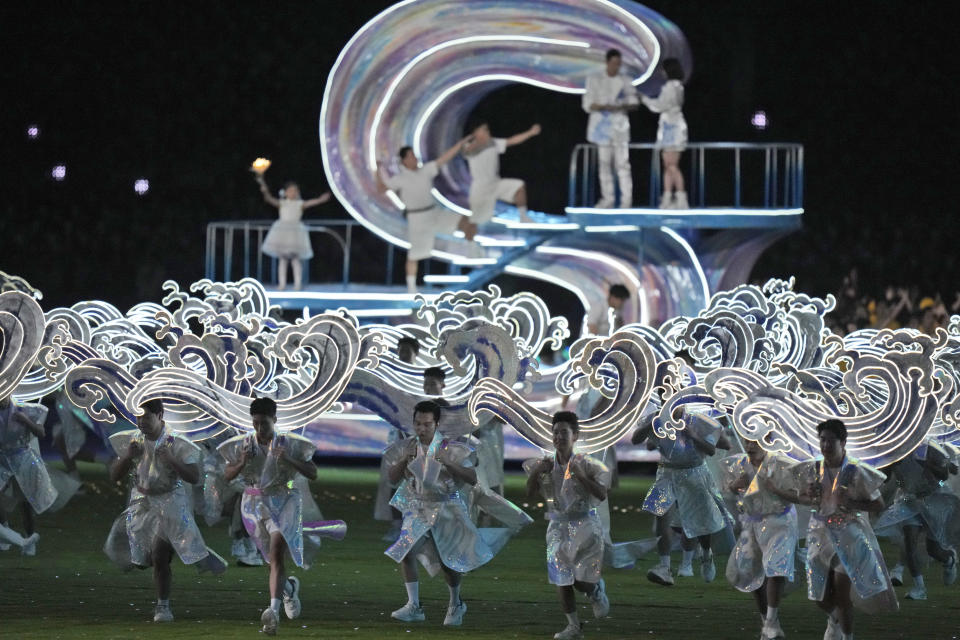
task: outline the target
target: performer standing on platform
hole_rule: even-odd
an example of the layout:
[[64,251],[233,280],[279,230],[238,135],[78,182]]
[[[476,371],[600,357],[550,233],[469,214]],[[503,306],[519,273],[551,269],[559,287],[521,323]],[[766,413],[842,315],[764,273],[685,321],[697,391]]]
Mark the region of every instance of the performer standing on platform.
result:
[[606,53],[606,68],[602,71],[588,76],[582,102],[582,109],[589,114],[587,129],[587,140],[598,146],[599,164],[598,168],[601,197],[595,206],[599,208],[612,208],[615,203],[615,189],[612,169],[616,170],[620,193],[619,208],[631,208],[633,192],[632,173],[629,156],[630,128],[628,112],[637,109],[639,104],[637,93],[629,76],[621,73],[622,56],[618,49],[609,49]]
[[831,419],[818,424],[819,446],[824,459],[798,463],[792,467],[792,482],[769,481],[766,488],[785,500],[811,506],[815,511],[810,521],[806,539],[806,554],[808,597],[828,614],[828,622],[824,640],[853,640],[853,605],[870,612],[898,609],[898,605],[878,543],[865,512],[877,513],[884,509],[880,488],[886,478],[878,470],[846,455],[847,429],[841,420]]
[[245,434],[229,439],[218,448],[228,463],[223,477],[228,483],[238,476],[242,477],[246,486],[241,505],[244,526],[270,567],[269,583],[270,605],[261,614],[262,632],[273,636],[278,628],[281,597],[287,618],[295,619],[301,614],[300,579],[286,574],[285,561],[288,552],[296,565],[305,569],[308,565],[303,518],[303,498],[294,481],[299,474],[311,480],[316,478],[317,469],[311,458],[316,448],[308,439],[290,433],[278,434],[275,430],[277,406],[271,398],[256,398],[251,402],[250,411],[254,434]]
[[756,441],[745,441],[746,453],[733,455],[722,460],[728,488],[739,496],[741,532],[736,545],[728,560],[726,574],[728,581],[739,591],[753,594],[762,618],[761,640],[769,640],[785,637],[779,621],[778,612],[786,581],[794,582],[796,549],[798,540],[797,512],[793,505],[766,489],[766,483],[781,477],[791,463],[783,457],[767,453]]
[[660,205],[660,209],[688,209],[689,205],[683,175],[679,167],[680,156],[685,149],[688,138],[687,124],[682,112],[684,101],[683,68],[676,58],[667,58],[661,64],[667,80],[656,98],[641,96],[644,105],[651,111],[659,114],[657,137],[657,146],[661,151],[663,170],[662,180],[663,192]]
[[[168,429],[163,419],[163,403],[155,398],[141,405],[142,415],[137,418],[138,430],[121,431],[111,436],[110,441],[119,456],[111,468],[111,481],[118,482],[133,469],[134,483],[127,509],[115,525],[105,549],[114,561],[122,565],[128,563],[141,568],[152,566],[158,597],[153,620],[157,622],[172,622],[174,618],[169,602],[172,582],[171,562],[175,551],[184,564],[197,566],[199,572],[210,571],[217,575],[226,571],[227,563],[207,546],[195,522],[190,498],[183,483],[196,484],[201,480],[200,449],[184,437]],[[110,541],[124,524],[129,544],[127,550]]]
[[593,307],[587,320],[587,330],[593,335],[605,337],[618,330],[624,326],[623,305],[630,297],[630,292],[623,284],[619,283],[610,286],[608,295],[606,308]]
[[471,222],[475,225],[484,224],[493,218],[497,200],[515,204],[520,222],[528,223],[532,222],[527,215],[527,196],[524,180],[500,177],[499,155],[504,153],[508,147],[520,144],[541,133],[540,124],[535,124],[525,131],[506,138],[493,138],[487,123],[483,122],[476,126],[467,140],[463,153],[468,163],[472,179],[469,194],[469,203],[472,214]]
[[422,165],[411,147],[405,146],[399,150],[400,170],[395,176],[388,175],[384,167],[378,161],[377,180],[382,191],[393,190],[404,204],[404,212],[408,225],[408,239],[410,246],[405,267],[407,289],[412,293],[416,291],[416,285],[418,262],[430,257],[437,234],[449,234],[458,229],[463,231],[468,241],[472,241],[477,228],[469,218],[444,209],[437,205],[432,197],[433,180],[439,173],[439,169],[455,157],[463,147],[467,138],[463,138],[436,159]]
[[579,436],[579,425],[576,413],[561,411],[553,415],[553,442],[556,449],[554,455],[526,461],[523,466],[528,475],[527,490],[529,496],[542,495],[548,508],[547,517],[549,521],[546,534],[548,580],[557,587],[560,602],[568,625],[553,637],[558,640],[574,640],[584,637],[576,609],[575,589],[587,595],[591,602],[595,619],[609,615],[610,604],[601,574],[604,558],[604,536],[596,507],[606,499],[610,472],[601,462],[588,456],[573,453],[573,447]]
[[279,210],[279,218],[271,227],[263,241],[262,251],[269,256],[278,259],[278,289],[282,291],[286,288],[288,263],[292,266],[295,290],[302,289],[302,261],[314,257],[307,229],[301,221],[304,210],[328,202],[331,197],[329,192],[310,200],[303,201],[298,185],[291,181],[284,185],[284,197],[280,200],[271,194],[261,173],[256,173],[256,178],[265,201]]

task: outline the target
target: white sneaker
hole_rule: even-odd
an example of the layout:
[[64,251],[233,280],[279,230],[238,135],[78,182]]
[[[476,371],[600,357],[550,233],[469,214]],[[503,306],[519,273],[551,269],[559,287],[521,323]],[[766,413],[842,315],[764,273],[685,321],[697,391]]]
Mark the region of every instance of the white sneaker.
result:
[[691,563],[681,563],[678,569],[677,573],[677,577],[693,577],[694,573],[692,567],[692,560]]
[[613,199],[607,199],[603,198],[595,204],[594,208],[601,209],[608,209],[613,207],[614,203]]
[[897,586],[903,586],[903,575],[904,567],[902,564],[898,564],[893,567],[893,569],[889,571],[892,585]]
[[610,603],[607,595],[605,591],[605,583],[603,579],[600,579],[594,592],[590,597],[592,605],[593,613],[595,620],[609,616]]
[[656,566],[648,571],[647,577],[650,581],[663,586],[674,586],[674,580],[671,574],[669,567],[661,564]]
[[467,606],[461,599],[459,605],[449,607],[443,622],[443,626],[462,626],[463,618],[467,610]]
[[287,583],[290,589],[290,593],[285,589],[282,596],[283,600],[284,611],[287,618],[292,620],[300,616],[301,611],[300,590],[300,582],[298,578],[290,576],[287,579]]
[[785,639],[786,636],[782,629],[778,619],[771,622],[764,621],[761,637],[765,640]]
[[157,604],[155,608],[153,620],[156,623],[174,622],[174,618],[170,605],[161,605]]
[[399,609],[392,612],[391,617],[398,620],[406,622],[421,622],[425,620],[425,615],[422,608],[419,604],[414,604],[409,602]]
[[703,579],[706,583],[712,582],[716,576],[716,568],[712,552],[702,558],[700,572]]
[[842,631],[839,622],[835,620],[832,616],[828,616],[828,623],[822,640],[842,640]]
[[944,565],[943,574],[943,581],[944,585],[949,586],[956,582],[958,573],[958,555],[955,549],[948,549],[949,557],[947,561]]
[[687,193],[684,191],[677,191],[675,194],[673,208],[682,210],[690,208],[688,202]]
[[276,635],[279,619],[277,612],[271,607],[267,607],[262,613],[261,618],[262,629],[260,630],[267,635]]
[[925,588],[918,585],[914,585],[906,595],[906,599],[921,601],[923,600],[927,600],[927,592]]
[[554,640],[579,640],[583,638],[582,628],[580,625],[568,624],[566,628],[554,635]]
[[22,548],[22,554],[26,556],[35,556],[37,552],[37,545],[39,538],[39,534],[35,533],[30,536],[26,538],[25,543]]
[[672,195],[668,194],[663,194],[659,205],[659,209],[673,209],[675,208]]

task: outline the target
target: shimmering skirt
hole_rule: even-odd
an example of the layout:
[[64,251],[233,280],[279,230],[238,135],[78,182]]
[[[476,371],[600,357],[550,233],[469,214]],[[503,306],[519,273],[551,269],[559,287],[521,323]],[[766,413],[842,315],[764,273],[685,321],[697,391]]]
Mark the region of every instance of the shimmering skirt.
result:
[[13,489],[10,482],[14,482],[36,513],[42,513],[52,506],[57,498],[57,493],[46,466],[38,452],[31,447],[26,446],[14,449],[0,449],[0,491],[5,490],[9,492]]
[[603,530],[598,513],[594,509],[585,514],[566,515],[551,512],[546,534],[546,552],[549,583],[560,586],[571,586],[575,581],[594,583],[599,582],[604,559],[604,543]]
[[960,498],[948,489],[942,488],[932,494],[922,497],[899,493],[893,502],[876,521],[874,528],[878,536],[897,536],[904,525],[923,526],[928,537],[934,540],[944,549],[960,545]]
[[189,565],[204,559],[209,554],[194,518],[191,502],[187,494],[187,488],[182,485],[170,492],[155,496],[140,496],[134,499],[122,515],[125,521],[127,536],[129,540],[130,562],[134,565],[142,567],[152,566],[152,552],[157,540],[161,539],[169,542],[183,563]]
[[676,525],[682,528],[685,535],[689,538],[712,534],[722,530],[728,525],[730,517],[716,488],[712,477],[705,464],[690,468],[673,468],[662,465],[658,467],[655,482],[644,500],[643,509],[657,516],[666,516],[676,504]]
[[783,577],[792,582],[794,580],[796,551],[798,540],[797,515],[796,509],[791,505],[784,513],[761,516],[740,515],[741,531],[735,547],[729,557],[726,569],[726,576],[731,585],[742,592],[752,592],[758,589],[767,577]]

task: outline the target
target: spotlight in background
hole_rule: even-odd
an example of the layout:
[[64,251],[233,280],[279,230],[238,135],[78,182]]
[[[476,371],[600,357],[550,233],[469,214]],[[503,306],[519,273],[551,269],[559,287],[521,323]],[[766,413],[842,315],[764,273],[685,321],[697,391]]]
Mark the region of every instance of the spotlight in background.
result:
[[35,139],[39,137],[40,133],[40,128],[36,125],[29,125],[26,130],[27,137],[31,139]]
[[135,181],[134,185],[134,189],[137,194],[141,196],[145,195],[149,190],[150,187],[149,182],[146,178],[140,178]]
[[766,112],[762,110],[757,110],[753,115],[750,122],[753,127],[758,130],[765,130],[769,123]]
[[59,182],[64,180],[66,176],[66,165],[55,165],[51,171],[51,177],[55,180]]

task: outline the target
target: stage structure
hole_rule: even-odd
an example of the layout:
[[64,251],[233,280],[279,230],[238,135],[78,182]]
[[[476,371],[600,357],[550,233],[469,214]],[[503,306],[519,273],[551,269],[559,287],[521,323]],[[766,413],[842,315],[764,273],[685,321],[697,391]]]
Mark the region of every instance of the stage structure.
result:
[[[351,238],[358,223],[385,241],[390,264],[394,248],[407,249],[407,226],[396,194],[379,192],[375,173],[378,160],[391,163],[400,147],[410,144],[421,158],[434,158],[458,140],[473,108],[490,92],[516,82],[559,93],[557,104],[579,112],[587,75],[601,68],[608,47],[622,51],[624,67],[641,93],[656,95],[663,80],[656,67],[667,56],[679,59],[688,76],[693,69],[691,52],[680,29],[658,13],[629,0],[407,0],[375,16],[349,40],[330,71],[320,113],[319,132],[324,168],[332,192],[355,221],[319,221],[313,231],[333,238],[345,258],[341,282],[333,286],[312,286],[306,291],[271,295],[271,301],[289,309],[308,307],[314,312],[346,305],[367,317],[405,316],[414,312],[413,297],[391,287],[357,287],[349,278]],[[502,273],[544,280],[573,292],[586,309],[604,305],[609,284],[624,283],[632,293],[625,314],[627,321],[655,325],[675,315],[695,315],[706,306],[712,293],[745,282],[758,255],[778,238],[801,226],[804,150],[797,144],[691,143],[683,159],[692,209],[664,211],[653,207],[660,190],[660,156],[653,144],[631,144],[636,187],[635,200],[648,206],[625,209],[596,209],[596,146],[583,144],[572,150],[568,180],[569,202],[564,212],[531,212],[532,223],[520,222],[513,207],[499,204],[496,217],[477,236],[485,255],[469,258],[463,238],[439,237],[433,258],[448,264],[447,274],[429,274],[428,284],[478,289]],[[216,280],[265,275],[259,248],[265,226],[247,223],[216,223],[208,229],[206,277]],[[433,196],[444,208],[465,215],[470,178],[464,161],[457,159],[442,168]]]

